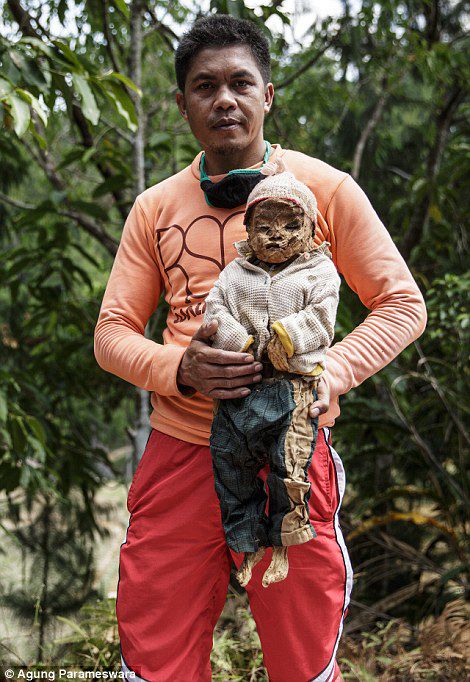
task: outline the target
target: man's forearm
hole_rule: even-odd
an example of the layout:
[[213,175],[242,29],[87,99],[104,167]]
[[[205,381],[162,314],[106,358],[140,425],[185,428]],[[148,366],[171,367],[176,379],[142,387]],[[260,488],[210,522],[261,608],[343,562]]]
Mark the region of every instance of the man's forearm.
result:
[[335,246],[333,255],[335,264],[352,290],[356,292],[362,303],[371,311],[363,322],[342,340],[328,349],[326,375],[333,397],[346,393],[383,368],[411,343],[423,333],[428,318],[423,297],[409,269],[385,227],[364,192],[350,176],[346,176],[336,189],[326,212],[331,241]]
[[397,355],[422,334],[426,326],[427,316],[425,303],[418,290],[415,294],[407,294],[395,296],[371,312],[364,321],[342,340],[327,350],[327,358],[326,377],[330,386],[331,396],[341,395],[356,387],[390,363]]
[[94,349],[95,357],[101,368],[116,375],[134,385],[149,391],[154,391],[162,395],[179,395],[180,391],[177,382],[177,371],[186,348],[172,344],[159,344],[147,338],[141,333],[131,331],[127,325],[111,318],[101,317],[95,329]]

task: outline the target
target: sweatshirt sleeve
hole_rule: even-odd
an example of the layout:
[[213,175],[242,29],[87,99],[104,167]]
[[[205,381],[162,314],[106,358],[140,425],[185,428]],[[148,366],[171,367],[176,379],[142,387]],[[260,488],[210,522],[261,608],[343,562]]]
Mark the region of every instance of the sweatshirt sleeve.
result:
[[164,288],[157,260],[154,252],[152,230],[137,197],[126,220],[119,245],[105,291],[94,333],[94,355],[100,367],[138,387],[164,395],[184,395],[177,389],[176,376],[181,359],[186,349],[174,344],[159,344],[144,336],[146,324],[157,307],[160,295]]
[[231,313],[226,301],[225,294],[225,287],[230,285],[230,281],[225,271],[222,271],[218,279],[213,286],[205,300],[206,308],[204,316],[204,322],[208,323],[217,318],[219,324],[216,332],[213,336],[213,347],[228,351],[241,352],[246,351],[254,339]]
[[407,265],[364,192],[351,176],[347,175],[337,188],[328,206],[325,217],[336,244],[336,266],[350,287],[370,311],[365,320],[343,339],[328,349],[326,374],[332,397],[347,393],[388,364],[405,348],[423,333],[428,318],[423,297]]

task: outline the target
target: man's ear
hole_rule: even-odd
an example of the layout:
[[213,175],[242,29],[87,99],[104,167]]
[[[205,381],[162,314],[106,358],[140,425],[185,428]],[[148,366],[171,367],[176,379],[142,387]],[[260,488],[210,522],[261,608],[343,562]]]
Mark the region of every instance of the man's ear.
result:
[[264,110],[265,114],[269,113],[270,110],[273,102],[274,94],[274,88],[273,84],[270,82],[266,85],[265,89],[264,98],[265,98],[264,105]]
[[176,102],[181,115],[187,120],[187,115],[185,102],[183,93],[179,91],[178,91],[175,96]]

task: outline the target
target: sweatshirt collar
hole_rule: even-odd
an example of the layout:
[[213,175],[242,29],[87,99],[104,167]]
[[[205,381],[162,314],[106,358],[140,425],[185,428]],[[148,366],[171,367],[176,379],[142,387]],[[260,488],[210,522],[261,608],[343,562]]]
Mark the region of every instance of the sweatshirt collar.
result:
[[[199,166],[202,154],[202,151],[200,151],[193,160],[190,167],[193,175],[199,183],[200,177]],[[270,162],[275,160],[281,155],[283,151],[280,144],[276,143],[271,145],[272,150],[269,159]],[[227,173],[222,174],[208,176],[213,182],[217,182],[225,177]],[[250,170],[260,168],[263,164],[263,160],[249,167]]]

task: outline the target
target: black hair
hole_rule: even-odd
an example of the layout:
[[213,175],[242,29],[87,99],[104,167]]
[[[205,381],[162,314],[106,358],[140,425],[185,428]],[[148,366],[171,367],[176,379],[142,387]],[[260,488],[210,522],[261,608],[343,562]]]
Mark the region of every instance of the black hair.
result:
[[269,43],[262,31],[251,21],[237,18],[224,14],[213,14],[207,17],[197,20],[189,31],[183,35],[175,53],[175,67],[177,84],[180,90],[184,91],[186,77],[192,60],[200,50],[210,47],[221,47],[231,45],[246,45],[251,51],[256,61],[265,84],[270,80],[271,75]]

